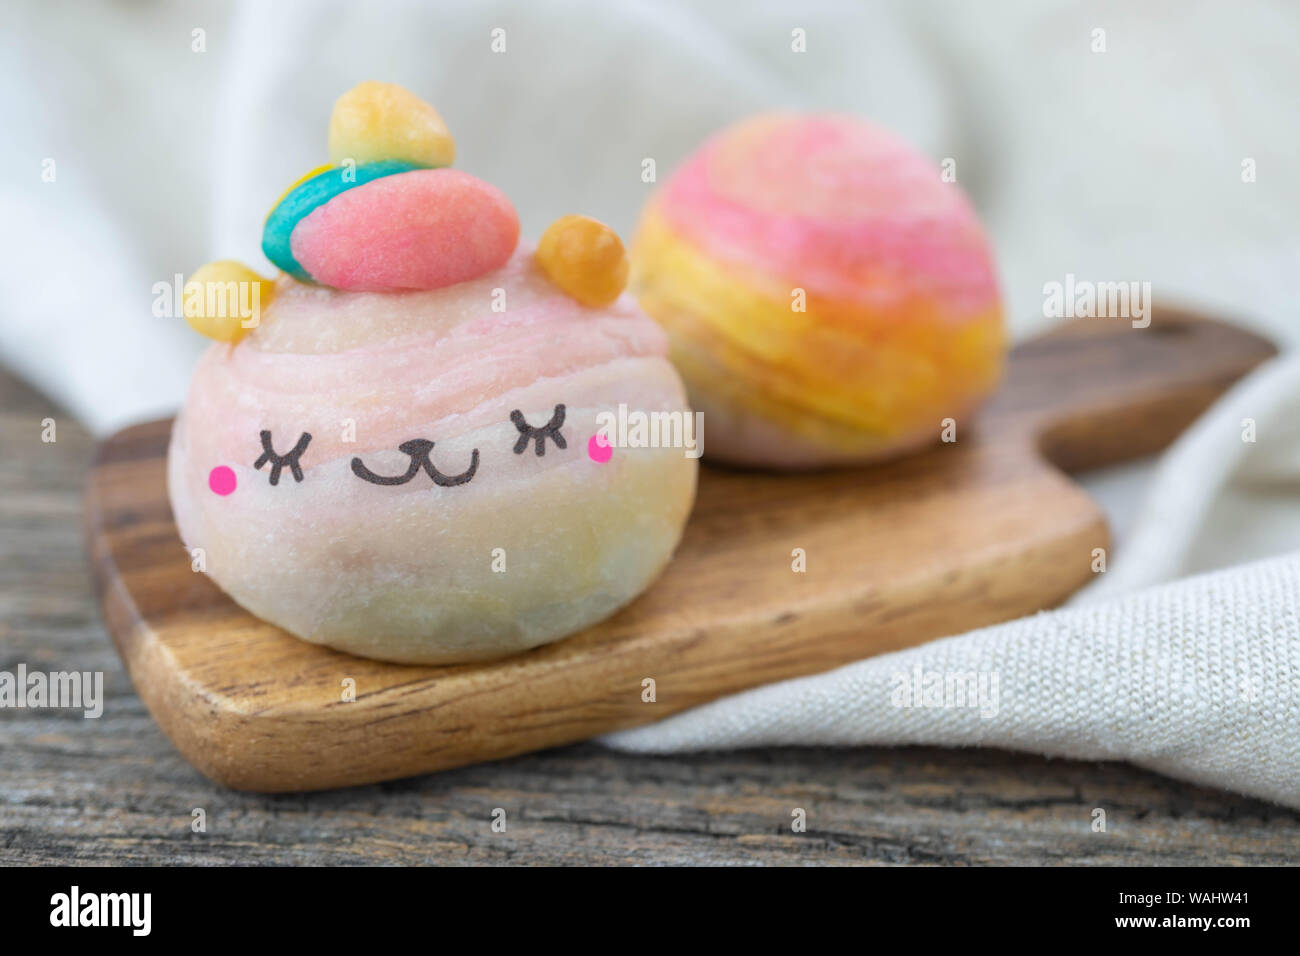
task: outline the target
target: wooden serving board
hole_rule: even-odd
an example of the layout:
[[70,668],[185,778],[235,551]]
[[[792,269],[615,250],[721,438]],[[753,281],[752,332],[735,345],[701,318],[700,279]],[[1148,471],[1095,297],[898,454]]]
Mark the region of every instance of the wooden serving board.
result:
[[[402,666],[361,659],[305,643],[247,614],[191,565],[174,526],[165,489],[165,457],[171,422],[157,421],[127,429],[101,444],[88,481],[84,525],[105,620],[140,695],[177,748],[203,773],[234,788],[267,791],[308,790],[374,782],[518,754],[656,720],[744,688],[803,675],[1054,606],[1092,577],[1093,549],[1110,545],[1099,508],[1063,473],[1156,452],[1168,443],[1227,387],[1275,350],[1269,343],[1239,329],[1165,309],[1143,330],[1117,319],[1080,319],[1014,349],[1003,388],[975,419],[957,422],[957,441],[881,467],[792,476],[702,468],[695,510],[675,558],[652,588],[615,617],[568,639],[497,663],[447,667]],[[806,553],[806,572],[791,570],[796,547]],[[655,701],[642,701],[645,678],[655,680]],[[344,682],[355,680],[355,701],[344,701]]]

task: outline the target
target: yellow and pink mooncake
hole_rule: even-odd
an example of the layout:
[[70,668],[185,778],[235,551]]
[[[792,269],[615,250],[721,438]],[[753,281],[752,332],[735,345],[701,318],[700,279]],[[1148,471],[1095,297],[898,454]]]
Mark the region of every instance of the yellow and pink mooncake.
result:
[[631,248],[633,293],[670,336],[672,359],[686,381],[693,406],[709,426],[708,458],[745,466],[796,469],[879,461],[939,440],[946,418],[959,422],[998,384],[1006,351],[1003,315],[992,249],[970,204],[956,183],[945,181],[941,168],[888,131],[851,116],[770,114],[743,121],[712,137],[652,195]]
[[666,357],[667,337],[623,290],[628,267],[621,243],[610,229],[586,217],[562,217],[547,230],[537,249],[518,242],[518,217],[503,193],[465,173],[445,168],[455,150],[436,112],[400,88],[365,83],[339,101],[331,128],[331,166],[315,170],[290,187],[267,218],[262,247],[283,272],[273,281],[231,261],[205,265],[186,286],[186,319],[215,341],[200,361],[172,435],[168,465],[169,494],[181,537],[201,570],[251,613],[303,639],[369,657],[408,663],[455,663],[489,659],[557,640],[604,618],[639,595],[664,567],[678,541],[694,497],[697,462],[677,447],[611,447],[600,417],[621,409],[686,414],[685,389]]

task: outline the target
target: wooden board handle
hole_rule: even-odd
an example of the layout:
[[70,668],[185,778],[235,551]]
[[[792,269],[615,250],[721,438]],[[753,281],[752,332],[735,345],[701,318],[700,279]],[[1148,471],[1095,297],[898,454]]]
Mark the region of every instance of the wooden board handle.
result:
[[1000,434],[981,434],[988,441],[1027,441],[1038,446],[1043,455],[1065,471],[1077,471],[1150,455],[1163,449],[1231,385],[1258,364],[1277,353],[1272,343],[1242,328],[1209,319],[1184,310],[1155,307],[1148,327],[1135,329],[1128,319],[1096,318],[1075,319],[1017,347],[1006,382],[991,403],[986,418],[997,423]]

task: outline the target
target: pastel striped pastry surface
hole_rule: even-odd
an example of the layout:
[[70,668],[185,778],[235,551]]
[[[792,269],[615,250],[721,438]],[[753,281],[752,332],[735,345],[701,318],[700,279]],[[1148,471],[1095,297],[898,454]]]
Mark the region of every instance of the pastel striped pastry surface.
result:
[[632,247],[632,288],[645,309],[669,331],[673,361],[686,379],[693,405],[709,425],[708,457],[740,464],[781,468],[802,468],[879,460],[939,439],[943,418],[963,419],[1000,378],[1005,345],[1001,303],[991,248],[971,206],[956,184],[942,181],[939,167],[889,132],[852,117],[771,113],[740,123],[711,138],[650,198]]
[[[304,639],[375,658],[422,663],[481,660],[533,647],[586,627],[633,599],[657,575],[675,547],[693,499],[697,467],[679,448],[616,448],[603,464],[587,453],[599,413],[619,407],[682,412],[687,403],[680,380],[666,358],[666,337],[627,294],[600,309],[579,304],[542,274],[530,249],[521,248],[498,270],[443,288],[397,293],[341,291],[281,278],[257,328],[237,345],[214,344],[200,361],[172,438],[168,482],[177,523],[187,547],[204,549],[207,573],[243,607]],[[433,441],[428,460],[444,476],[474,472],[466,482],[443,487],[421,472],[403,484],[379,485],[358,477],[354,458],[372,475],[402,476],[414,459],[398,447],[414,438]],[[261,457],[263,430],[281,455],[308,433],[298,481],[286,466],[273,486]],[[521,433],[510,414],[517,410],[530,426],[544,426],[563,404],[562,448],[552,440],[514,452]],[[234,491],[216,493],[210,474],[227,467]],[[492,310],[503,294],[507,309]]]

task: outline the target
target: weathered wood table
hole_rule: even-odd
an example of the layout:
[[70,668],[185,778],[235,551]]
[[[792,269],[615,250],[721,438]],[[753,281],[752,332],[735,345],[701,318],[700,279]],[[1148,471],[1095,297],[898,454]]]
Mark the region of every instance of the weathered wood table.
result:
[[[207,781],[181,758],[151,720],[103,631],[85,564],[79,514],[82,479],[93,449],[91,439],[76,422],[12,377],[0,374],[0,669],[104,671],[105,711],[98,720],[67,710],[0,709],[0,864],[499,864],[862,864],[1209,864],[1284,864],[1300,858],[1300,814],[1250,799],[1179,783],[1123,765],[1069,762],[989,750],[953,751],[927,748],[783,749],[661,758],[619,755],[591,743],[400,782],[324,793],[270,796],[233,792]],[[1107,833],[1092,832],[1092,810],[1106,809]],[[807,813],[807,832],[791,832],[792,809]],[[55,443],[40,439],[45,418],[58,422]],[[498,807],[506,813],[506,832],[494,832],[491,820]],[[204,810],[206,833],[191,828],[197,809]]]

